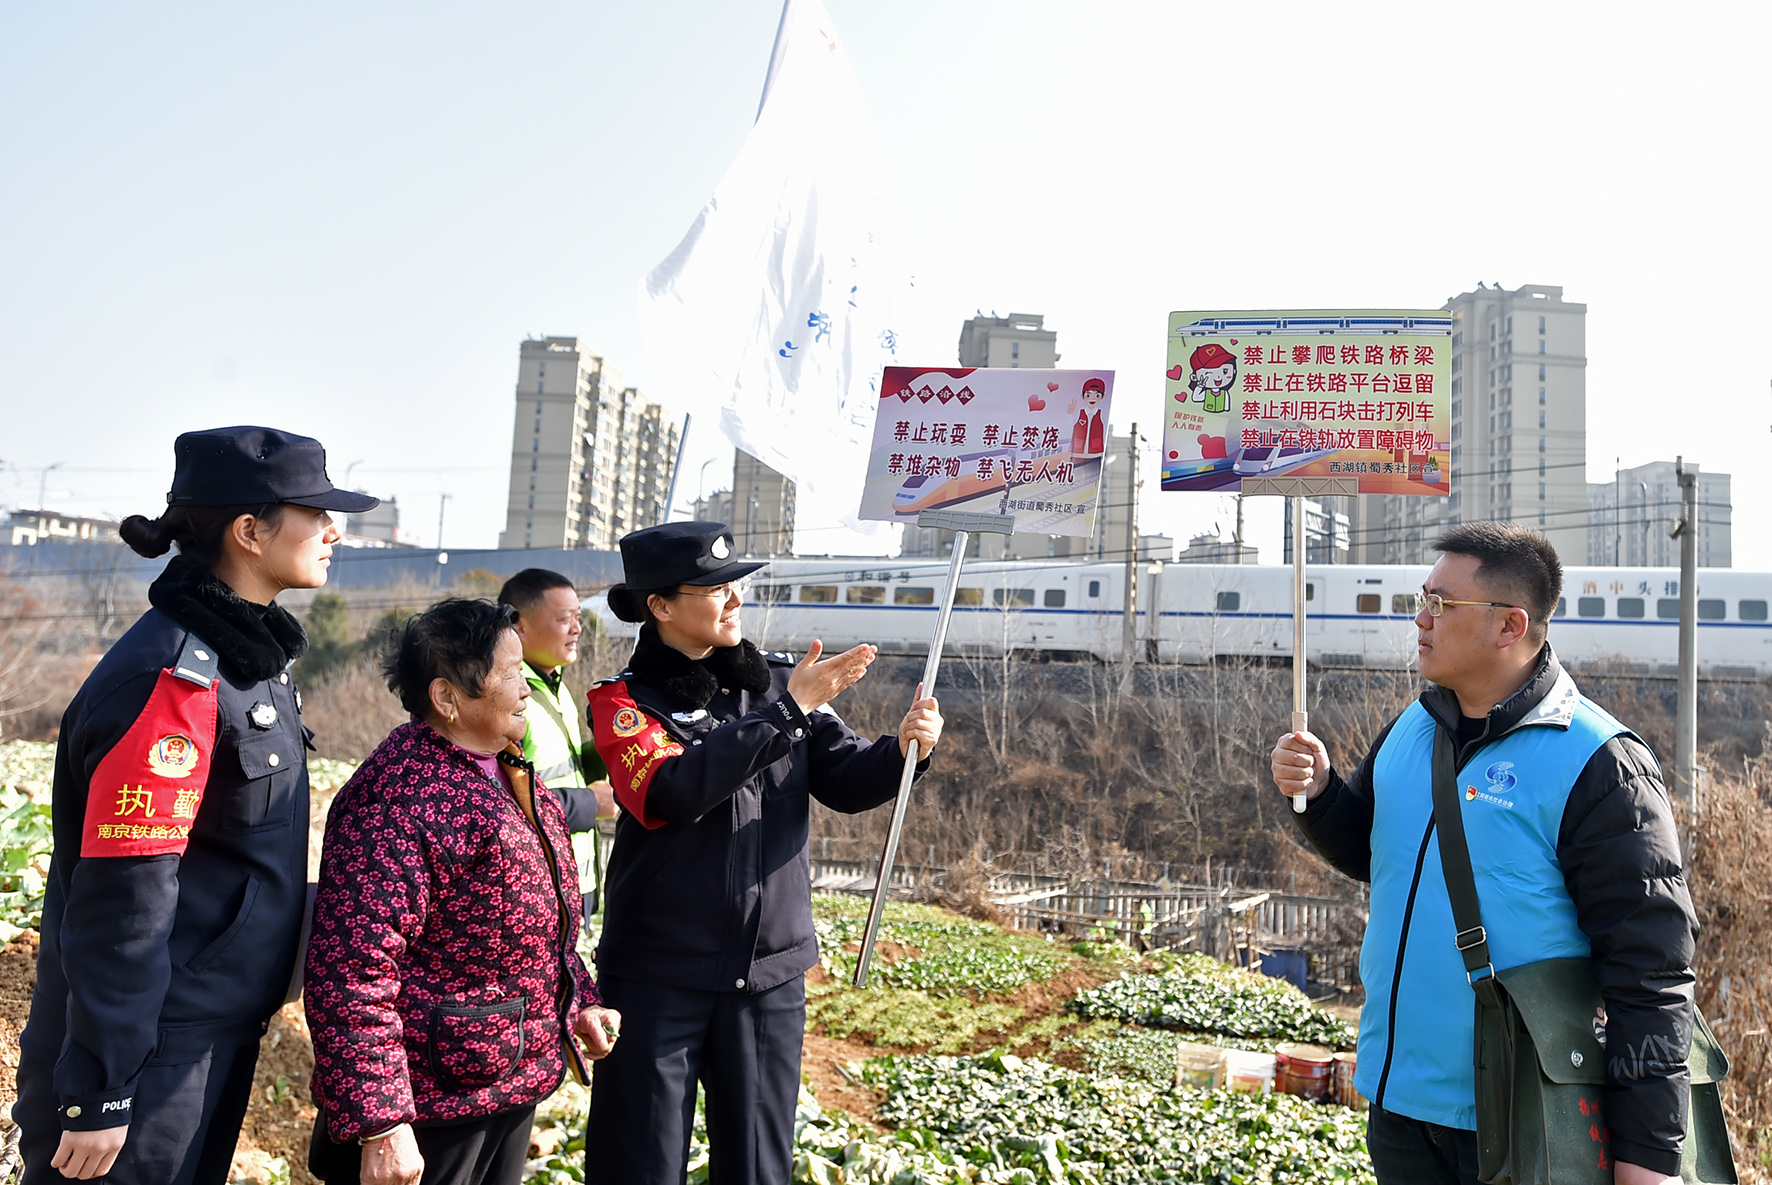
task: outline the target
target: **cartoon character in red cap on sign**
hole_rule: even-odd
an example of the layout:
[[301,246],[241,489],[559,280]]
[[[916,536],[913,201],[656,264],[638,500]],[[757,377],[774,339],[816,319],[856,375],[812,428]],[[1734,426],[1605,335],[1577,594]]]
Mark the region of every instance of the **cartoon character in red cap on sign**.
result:
[[1223,347],[1215,343],[1210,343],[1197,348],[1190,357],[1190,366],[1193,372],[1188,384],[1194,402],[1201,402],[1205,412],[1223,412],[1227,410],[1229,393],[1235,384],[1237,368],[1235,357]]
[[1100,408],[1106,399],[1105,383],[1099,378],[1090,378],[1084,382],[1081,393],[1082,405],[1078,419],[1074,427],[1071,451],[1074,457],[1100,456],[1105,452],[1105,428]]

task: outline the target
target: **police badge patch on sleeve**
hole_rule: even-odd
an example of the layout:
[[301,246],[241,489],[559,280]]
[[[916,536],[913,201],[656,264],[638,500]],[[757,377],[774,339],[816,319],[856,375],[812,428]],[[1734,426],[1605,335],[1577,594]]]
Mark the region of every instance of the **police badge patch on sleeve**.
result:
[[81,857],[183,854],[207,782],[217,730],[217,690],[213,683],[203,687],[163,670],[144,709],[119,742],[101,759],[89,782],[81,847]]

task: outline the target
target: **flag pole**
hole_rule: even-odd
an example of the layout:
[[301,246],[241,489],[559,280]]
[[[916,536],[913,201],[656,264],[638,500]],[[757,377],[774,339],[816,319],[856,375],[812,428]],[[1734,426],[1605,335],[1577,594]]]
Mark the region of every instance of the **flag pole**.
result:
[[674,501],[686,448],[692,417],[692,413],[686,413],[672,470],[662,514],[658,523],[669,523],[674,507]]
[[[949,511],[922,511],[916,524],[921,528],[941,528],[955,530],[950,566],[920,686],[924,697],[933,694],[942,650],[951,616],[962,566],[971,533],[981,532],[1008,534],[1013,532],[1014,517]],[[909,802],[909,792],[920,756],[917,742],[913,739],[908,746],[890,826],[880,858],[873,901],[858,954],[854,986],[861,989],[867,985],[872,953],[886,901],[898,845]]]

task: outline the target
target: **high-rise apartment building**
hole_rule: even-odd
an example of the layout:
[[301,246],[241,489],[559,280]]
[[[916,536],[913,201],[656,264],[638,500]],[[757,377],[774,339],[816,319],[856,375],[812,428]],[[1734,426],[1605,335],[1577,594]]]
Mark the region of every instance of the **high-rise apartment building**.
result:
[[796,488],[793,482],[771,467],[742,450],[735,450],[735,466],[730,501],[730,527],[740,554],[755,556],[778,556],[792,554],[795,526]]
[[[1300,499],[1304,508],[1305,532],[1305,556],[1307,564],[1344,564],[1348,562],[1350,521],[1347,514],[1339,508],[1340,498]],[[1291,564],[1293,555],[1293,516],[1294,499],[1288,497],[1284,500],[1282,561]]]
[[1530,284],[1511,290],[1481,285],[1452,299],[1444,307],[1452,313],[1450,412],[1450,475],[1448,496],[1369,495],[1348,499],[1353,560],[1368,563],[1433,563],[1433,539],[1451,524],[1486,519],[1515,521],[1541,530],[1567,561],[1587,555],[1588,486],[1585,469],[1585,305],[1564,301],[1562,287]]
[[506,529],[500,535],[501,548],[590,548],[611,550],[627,532],[663,521],[668,488],[680,438],[680,427],[663,408],[623,382],[619,372],[573,337],[550,337],[521,343]]
[[[1586,562],[1594,566],[1678,567],[1680,562],[1680,540],[1671,536],[1670,529],[1682,510],[1675,462],[1659,461],[1617,470],[1613,482],[1590,483]],[[1732,540],[1731,475],[1698,470],[1697,485],[1697,565],[1702,568],[1727,568],[1732,566]]]

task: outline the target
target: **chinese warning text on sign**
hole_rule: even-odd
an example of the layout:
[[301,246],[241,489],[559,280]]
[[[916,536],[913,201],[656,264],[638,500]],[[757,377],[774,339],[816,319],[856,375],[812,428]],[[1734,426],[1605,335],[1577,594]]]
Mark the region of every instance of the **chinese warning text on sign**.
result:
[[1300,477],[1344,479],[1352,492],[1446,494],[1449,480],[1450,317],[1440,310],[1295,311],[1172,313],[1169,327],[1162,476],[1163,490],[1235,490],[1248,478]]
[[1014,517],[1016,531],[1082,536],[1091,535],[1107,440],[1108,415],[1114,377],[1111,371],[887,367],[884,372],[860,518],[914,523],[920,511],[941,509]]

